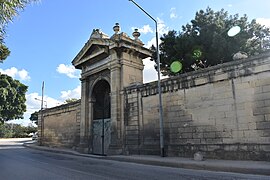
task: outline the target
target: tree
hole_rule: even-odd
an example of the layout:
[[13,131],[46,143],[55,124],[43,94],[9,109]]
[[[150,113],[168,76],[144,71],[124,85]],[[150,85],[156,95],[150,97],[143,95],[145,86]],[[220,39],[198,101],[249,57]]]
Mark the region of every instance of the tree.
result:
[[4,41],[5,34],[6,30],[7,24],[12,21],[14,17],[18,15],[19,11],[24,9],[26,5],[37,0],[0,0],[0,62],[1,62],[7,58],[7,57],[10,53],[9,49],[5,46]]
[[[209,6],[205,11],[201,10],[196,12],[195,19],[189,24],[182,26],[182,31],[178,32],[174,30],[170,31],[161,37],[160,51],[161,67],[161,71],[163,75],[174,75],[176,74],[170,71],[170,65],[173,61],[178,60],[182,63],[183,67],[180,73],[192,71],[197,69],[215,65],[233,60],[233,55],[238,52],[243,52],[250,56],[258,54],[270,49],[270,33],[269,29],[253,20],[249,24],[247,14],[240,18],[238,14],[229,16],[227,11],[221,10],[215,13]],[[229,37],[226,32],[232,27],[237,25],[242,29],[235,37]],[[154,51],[153,55],[153,59],[157,59]],[[156,50],[153,46],[151,50]]]
[[78,101],[78,99],[74,98],[68,98],[70,99],[66,99],[65,102],[66,103],[70,103]]
[[38,112],[36,111],[33,113],[32,113],[29,119],[37,125],[38,125]]
[[24,130],[26,134],[34,133],[38,131],[38,128],[34,126],[31,124],[29,124],[26,128],[25,126],[25,130]]
[[10,52],[8,48],[2,43],[3,41],[2,42],[0,38],[0,62],[4,62],[2,61],[4,60],[9,56]]
[[[26,110],[25,100],[26,102],[25,94],[27,90],[27,86],[26,86],[6,75],[2,75],[0,72],[0,122],[9,121],[7,120],[23,118],[23,114]],[[37,0],[0,0],[0,62],[2,62],[9,56],[10,52],[8,48],[5,44],[4,41],[6,30],[7,24],[12,21],[14,17],[18,15],[19,11],[24,9],[26,5]]]
[[17,80],[15,80],[11,77],[3,74],[0,74],[0,122],[2,122],[14,119],[21,119],[23,118],[23,114],[26,110],[26,106],[25,104],[26,100],[25,95],[27,91],[28,87],[21,83]]
[[35,127],[31,125],[26,127],[18,124],[8,123],[1,123],[0,121],[0,138],[17,138],[28,137],[29,135],[29,134],[37,132],[37,127]]
[[26,128],[18,124],[10,124],[12,125],[13,137],[16,138],[20,138],[27,137],[27,133],[25,132]]
[[0,138],[12,138],[13,136],[13,132],[11,126],[11,124],[8,124],[0,122]]

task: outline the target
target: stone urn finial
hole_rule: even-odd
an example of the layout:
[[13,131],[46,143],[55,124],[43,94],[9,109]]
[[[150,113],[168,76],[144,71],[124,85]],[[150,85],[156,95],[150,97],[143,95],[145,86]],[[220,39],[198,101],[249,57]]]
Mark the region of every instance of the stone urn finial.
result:
[[134,32],[132,34],[136,41],[139,37],[140,35],[140,32],[138,32],[138,29],[134,29]]
[[114,25],[113,29],[115,33],[115,34],[119,34],[117,33],[121,30],[120,29],[119,23],[115,23],[115,27]]

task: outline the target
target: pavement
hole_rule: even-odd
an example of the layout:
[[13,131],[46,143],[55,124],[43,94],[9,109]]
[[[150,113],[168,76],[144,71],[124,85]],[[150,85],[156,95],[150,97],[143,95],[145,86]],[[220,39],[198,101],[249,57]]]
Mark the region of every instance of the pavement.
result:
[[30,142],[23,143],[25,147],[31,148],[39,150],[53,152],[57,153],[68,154],[85,157],[119,161],[136,163],[141,164],[151,165],[180,168],[202,170],[217,171],[226,172],[230,172],[247,174],[270,175],[270,162],[262,161],[249,161],[227,160],[205,159],[202,161],[197,161],[191,158],[175,157],[165,157],[145,155],[123,155],[101,156],[89,154],[83,154],[78,152],[71,149],[53,148],[52,147],[40,146],[30,141]]

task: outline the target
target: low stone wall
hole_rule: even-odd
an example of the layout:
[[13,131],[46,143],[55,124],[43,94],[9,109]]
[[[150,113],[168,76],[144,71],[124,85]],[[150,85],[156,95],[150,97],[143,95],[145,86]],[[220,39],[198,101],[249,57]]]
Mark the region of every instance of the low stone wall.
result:
[[[194,153],[200,151],[204,153],[206,157],[228,159],[239,159],[270,160],[270,52],[251,58],[227,63],[201,70],[166,79],[161,81],[164,119],[164,137],[166,154],[170,156],[179,156],[192,157]],[[160,154],[159,145],[159,105],[157,87],[157,82],[152,82],[147,84],[131,86],[125,89],[125,147],[127,153],[132,154]]]
[[42,139],[42,145],[53,147],[60,147],[75,148],[79,144],[80,138],[79,134],[80,132],[80,101],[76,101],[68,104],[66,104],[52,108],[43,110],[43,111],[39,113],[39,129],[43,129],[43,134],[39,133]]

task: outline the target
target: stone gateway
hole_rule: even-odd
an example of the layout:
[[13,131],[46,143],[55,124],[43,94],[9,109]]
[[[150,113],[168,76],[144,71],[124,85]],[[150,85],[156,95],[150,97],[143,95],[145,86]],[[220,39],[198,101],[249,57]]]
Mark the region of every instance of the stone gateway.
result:
[[[143,45],[139,38],[139,32],[135,30],[133,39],[121,31],[118,23],[113,28],[115,33],[110,37],[97,29],[93,30],[89,39],[71,63],[77,68],[81,70],[81,100],[71,103],[40,111],[38,124],[40,137],[39,141],[41,145],[72,148],[81,152],[101,155],[122,154],[146,154],[159,155],[159,107],[157,82],[143,84],[143,59],[151,56],[152,52]],[[235,159],[270,160],[270,51],[257,56],[231,62],[165,79],[161,81],[164,118],[164,144],[166,156],[174,156],[193,157],[195,153],[199,152],[206,158]]]

